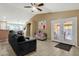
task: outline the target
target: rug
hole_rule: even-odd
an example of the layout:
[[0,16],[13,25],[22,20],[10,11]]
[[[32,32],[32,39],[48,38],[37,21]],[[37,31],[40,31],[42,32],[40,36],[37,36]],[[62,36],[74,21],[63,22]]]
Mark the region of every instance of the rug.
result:
[[54,47],[60,48],[58,49],[62,49],[66,51],[70,51],[72,47],[72,45],[61,43],[58,44]]

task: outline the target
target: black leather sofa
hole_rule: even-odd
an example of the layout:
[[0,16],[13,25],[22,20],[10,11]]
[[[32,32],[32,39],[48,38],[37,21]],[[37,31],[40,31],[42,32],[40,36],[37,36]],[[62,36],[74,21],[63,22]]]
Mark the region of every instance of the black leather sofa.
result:
[[25,36],[18,36],[18,35],[13,32],[15,31],[10,31],[9,36],[9,43],[13,49],[16,55],[18,56],[22,56],[27,54],[33,51],[36,51],[36,40],[35,39],[33,40],[28,39],[30,40],[27,39],[27,42],[24,37]]

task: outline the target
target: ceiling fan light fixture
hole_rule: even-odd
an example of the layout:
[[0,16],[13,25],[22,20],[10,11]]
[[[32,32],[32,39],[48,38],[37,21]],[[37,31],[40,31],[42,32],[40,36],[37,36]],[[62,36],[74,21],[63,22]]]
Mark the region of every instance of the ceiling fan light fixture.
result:
[[39,11],[36,9],[37,8],[33,6],[32,9],[34,11]]
[[43,10],[40,8],[40,7],[44,5],[44,3],[31,3],[31,6],[26,5],[28,6],[24,6],[24,8],[32,8],[32,12],[38,12]]

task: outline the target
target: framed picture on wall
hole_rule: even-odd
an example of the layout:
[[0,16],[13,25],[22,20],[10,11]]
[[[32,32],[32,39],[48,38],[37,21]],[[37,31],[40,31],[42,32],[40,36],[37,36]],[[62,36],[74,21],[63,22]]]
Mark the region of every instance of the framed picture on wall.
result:
[[46,30],[47,28],[47,21],[45,20],[41,20],[43,21],[39,21],[38,24],[38,29],[41,30]]

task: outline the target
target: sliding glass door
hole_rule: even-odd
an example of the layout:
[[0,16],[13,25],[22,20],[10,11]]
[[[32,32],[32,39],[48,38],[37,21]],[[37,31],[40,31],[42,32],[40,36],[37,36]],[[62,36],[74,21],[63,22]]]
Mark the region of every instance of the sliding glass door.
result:
[[69,44],[73,44],[73,35],[72,35],[74,31],[73,28],[73,20],[68,18],[69,19],[65,19],[63,22],[63,35],[62,33],[63,37],[62,35],[63,39],[63,42]]
[[52,36],[50,36],[54,39],[51,40],[57,41],[61,41],[62,37],[61,39],[61,33],[62,27],[61,29],[62,25],[62,22],[59,20],[55,20],[50,23],[52,23],[51,26],[52,30],[51,28],[52,34],[51,32]]
[[72,17],[70,18],[66,18],[59,20],[52,20],[51,25],[51,32],[52,36],[51,37],[53,41],[55,41],[68,44],[75,45],[76,44],[77,36],[77,17]]
[[77,37],[76,39],[77,35],[77,17],[70,17],[72,18],[67,18],[63,19],[63,35],[62,33],[64,42],[68,44],[75,45],[76,41],[77,43]]

